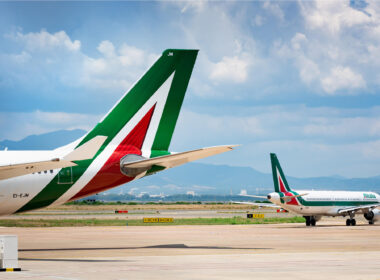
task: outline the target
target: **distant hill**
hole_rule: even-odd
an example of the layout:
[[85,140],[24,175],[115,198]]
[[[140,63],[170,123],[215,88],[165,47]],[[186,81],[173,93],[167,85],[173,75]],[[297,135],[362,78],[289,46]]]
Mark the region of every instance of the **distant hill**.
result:
[[[266,194],[273,190],[272,174],[268,174],[262,173],[250,167],[235,167],[224,165],[217,165],[198,163],[195,162],[171,169],[137,180],[106,192],[116,194],[121,193],[125,194],[130,193],[138,194],[142,192],[146,192],[150,194],[184,194],[188,192],[193,192],[197,194],[213,194],[226,195],[231,193],[237,194],[243,189],[252,194]],[[380,176],[365,178],[355,178],[349,179],[338,176],[330,177],[301,178],[291,177],[287,177],[290,185],[297,189],[365,190],[370,190],[380,192]],[[45,134],[29,136],[19,141],[9,141],[7,140],[0,142],[0,147],[2,150],[6,146],[10,150],[30,149],[34,150],[45,149],[53,149],[71,142],[86,134],[84,130],[62,130]]]
[[19,141],[4,140],[0,142],[0,149],[5,149],[6,147],[10,150],[50,150],[68,144],[73,141],[74,141],[84,135],[86,131],[78,129],[73,130],[61,130],[44,134],[36,135],[31,135]]
[[[266,194],[273,190],[273,182],[272,175],[263,173],[249,167],[233,167],[225,165],[214,165],[198,163],[188,163],[188,164],[159,173],[152,176],[146,177],[119,188],[112,190],[112,192],[126,192],[132,188],[139,188],[134,192],[145,192],[158,194],[163,191],[165,194],[184,193],[191,191],[200,194],[237,194],[243,189],[252,194]],[[288,183],[295,189],[310,189],[333,190],[370,190],[380,192],[380,177],[360,178],[356,178],[350,179],[339,177],[298,178],[287,176]]]

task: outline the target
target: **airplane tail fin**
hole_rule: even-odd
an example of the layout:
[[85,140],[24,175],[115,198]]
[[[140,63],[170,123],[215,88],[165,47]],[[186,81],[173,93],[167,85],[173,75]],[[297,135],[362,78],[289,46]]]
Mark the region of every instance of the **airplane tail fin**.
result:
[[[70,199],[74,199],[94,193],[128,182],[132,179],[120,173],[119,160],[127,154],[139,155],[145,158],[150,158],[169,154],[168,149],[193,68],[199,50],[189,50],[169,49],[164,51],[154,64],[116,104],[105,116],[88,134],[69,145],[56,149],[61,153],[66,153],[68,149],[77,150],[74,155],[78,156],[85,152],[80,147],[97,136],[104,136],[105,141],[101,145],[93,158],[87,160],[77,161],[78,173],[72,173],[71,167],[61,170],[49,184],[29,202],[17,211],[21,212],[42,207],[55,203],[60,204]],[[94,165],[94,170],[98,170],[97,175],[90,180],[90,176],[82,176],[90,165]],[[63,184],[59,182],[60,174],[71,174],[70,179]]]
[[278,159],[276,155],[277,154],[271,153],[270,155],[271,161],[273,180],[274,184],[275,192],[287,192],[291,191],[285,176],[281,167]]
[[99,155],[109,144],[119,148],[120,153],[132,152],[148,158],[160,155],[168,154],[168,149],[192,71],[197,56],[198,50],[190,50],[168,49],[163,52],[161,56],[154,64],[120,100],[108,113],[81,141],[78,146],[99,135],[107,136],[106,140],[98,152]]

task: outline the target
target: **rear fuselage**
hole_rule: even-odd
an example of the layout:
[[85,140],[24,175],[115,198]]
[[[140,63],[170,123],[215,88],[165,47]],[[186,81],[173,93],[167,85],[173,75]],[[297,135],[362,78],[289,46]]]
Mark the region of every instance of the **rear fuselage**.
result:
[[[121,174],[117,161],[112,162],[108,168],[109,172],[104,172],[103,176],[108,175],[109,180],[102,180],[103,184],[98,182],[95,184],[88,181],[99,173],[100,165],[95,161],[86,168],[82,165],[58,169],[46,170],[4,180],[0,180],[0,215],[5,215],[44,207],[52,204],[57,205],[64,203],[68,201],[106,190],[115,186],[112,184],[114,180],[118,180],[117,185],[129,182],[134,179]],[[12,158],[13,163],[20,161],[26,162],[42,160],[57,157],[59,153],[52,151],[7,151],[5,152],[0,152],[0,159]],[[46,191],[45,195],[37,197],[38,194],[45,190],[49,185],[49,191]],[[77,180],[82,176],[88,180]],[[87,192],[82,191],[87,185]]]

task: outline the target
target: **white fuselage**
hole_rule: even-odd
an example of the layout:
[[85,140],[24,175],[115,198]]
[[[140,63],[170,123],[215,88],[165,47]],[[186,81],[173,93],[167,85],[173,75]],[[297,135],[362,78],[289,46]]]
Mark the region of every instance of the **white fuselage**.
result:
[[310,216],[314,215],[319,216],[343,216],[348,214],[339,214],[339,210],[344,208],[375,204],[380,203],[380,197],[377,193],[371,192],[347,191],[314,191],[303,190],[296,192],[300,194],[307,194],[296,198],[297,202],[290,204],[280,199],[279,193],[270,193],[271,197],[270,201],[289,211],[306,216]]

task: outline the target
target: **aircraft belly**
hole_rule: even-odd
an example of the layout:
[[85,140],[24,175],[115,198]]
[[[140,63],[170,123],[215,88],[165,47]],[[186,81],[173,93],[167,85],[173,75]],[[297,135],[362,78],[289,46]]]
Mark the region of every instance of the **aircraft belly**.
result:
[[299,206],[289,205],[285,205],[287,206],[283,206],[283,208],[301,215],[322,215],[335,216],[337,213],[336,207],[326,206],[305,206],[301,205]]

